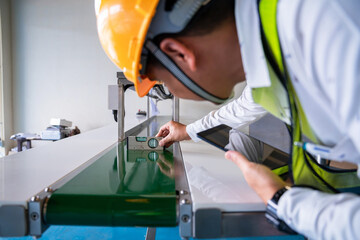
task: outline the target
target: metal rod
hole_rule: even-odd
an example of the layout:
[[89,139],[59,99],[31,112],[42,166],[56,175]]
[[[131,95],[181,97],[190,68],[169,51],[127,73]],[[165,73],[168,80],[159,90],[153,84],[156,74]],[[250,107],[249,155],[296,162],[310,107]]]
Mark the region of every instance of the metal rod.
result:
[[156,230],[156,228],[154,228],[148,227],[147,230],[146,234],[146,238],[144,239],[149,240],[155,240]]
[[174,96],[172,101],[173,101],[172,111],[172,115],[173,121],[179,122],[179,98]]
[[150,98],[151,97],[147,96],[147,118],[148,120],[151,116],[150,107]]
[[[150,98],[151,97],[147,96],[147,113],[146,117],[147,115],[147,121],[150,117]],[[150,136],[150,128],[151,127],[147,126],[147,136]]]
[[118,100],[118,141],[120,142],[124,140],[125,138],[124,126],[125,116],[124,96],[124,85],[118,80],[119,99]]

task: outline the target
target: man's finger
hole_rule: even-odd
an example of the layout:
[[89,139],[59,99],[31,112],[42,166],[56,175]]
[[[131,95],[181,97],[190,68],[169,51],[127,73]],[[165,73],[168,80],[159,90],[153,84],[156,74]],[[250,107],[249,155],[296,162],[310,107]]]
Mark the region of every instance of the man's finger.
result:
[[164,137],[168,135],[169,134],[169,130],[168,130],[167,126],[163,126],[163,128],[162,126],[156,136],[157,137]]
[[167,143],[172,141],[172,136],[169,134],[159,142],[160,147],[161,146],[165,146]]
[[249,163],[250,163],[248,159],[244,156],[238,152],[234,151],[227,151],[225,154],[225,158],[232,161],[236,164],[238,165],[241,170],[245,170],[248,166],[249,168]]
[[156,135],[156,137],[161,137],[162,135],[163,130],[161,128]]

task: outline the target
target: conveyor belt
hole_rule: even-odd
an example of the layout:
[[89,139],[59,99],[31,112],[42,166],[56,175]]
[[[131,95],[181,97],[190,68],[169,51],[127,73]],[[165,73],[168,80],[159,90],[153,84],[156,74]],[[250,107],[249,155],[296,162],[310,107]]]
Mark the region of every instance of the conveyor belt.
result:
[[44,219],[47,224],[56,225],[83,225],[106,226],[176,226],[176,203],[175,180],[173,174],[173,155],[171,149],[163,152],[156,152],[136,151],[127,150],[126,143],[120,143],[113,148],[68,182],[54,192],[48,200],[44,208]]

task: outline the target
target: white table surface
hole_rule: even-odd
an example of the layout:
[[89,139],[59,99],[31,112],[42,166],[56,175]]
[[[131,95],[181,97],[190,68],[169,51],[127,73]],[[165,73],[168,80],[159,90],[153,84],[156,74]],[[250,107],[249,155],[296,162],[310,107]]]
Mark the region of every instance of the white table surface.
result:
[[[113,124],[54,142],[10,155],[0,159],[0,204],[20,204],[26,206],[26,201],[30,198],[57,181],[109,147],[116,143],[118,134],[117,127],[117,123],[114,122]],[[142,121],[135,119],[130,120],[126,119],[125,124],[125,131],[137,125]]]
[[[90,131],[68,138],[11,155],[0,159],[0,205],[5,204],[20,204],[26,206],[26,201],[30,198],[57,181],[111,146],[117,141],[117,124],[115,123],[108,126]],[[224,152],[204,142],[195,143],[191,141],[180,142],[191,191],[193,203],[193,211],[202,208],[216,208],[226,211],[263,211],[265,207],[261,200],[247,184],[241,172],[235,164],[224,158]],[[131,121],[125,121],[125,129],[127,130],[139,124],[139,120],[135,119]]]
[[247,184],[240,169],[232,162],[224,158],[225,152],[207,143],[203,142],[195,143],[191,141],[185,141],[180,143],[186,170],[186,171],[193,203],[193,211],[206,208],[216,208],[226,212],[241,212],[264,211],[266,207],[261,200],[253,190]]

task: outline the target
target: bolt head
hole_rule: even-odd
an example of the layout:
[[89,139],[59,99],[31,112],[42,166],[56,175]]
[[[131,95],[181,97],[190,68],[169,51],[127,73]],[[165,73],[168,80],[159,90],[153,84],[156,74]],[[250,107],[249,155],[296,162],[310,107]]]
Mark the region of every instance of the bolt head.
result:
[[40,200],[40,198],[37,194],[36,196],[31,197],[30,201],[35,202]]
[[183,215],[181,218],[182,221],[185,222],[189,222],[190,221],[190,217],[187,215]]
[[39,218],[39,214],[36,212],[32,212],[31,215],[30,214],[32,220],[35,221]]
[[188,192],[184,190],[180,190],[180,194],[183,195],[189,194],[188,193]]
[[180,203],[181,205],[188,204],[191,202],[187,199],[182,199]]

